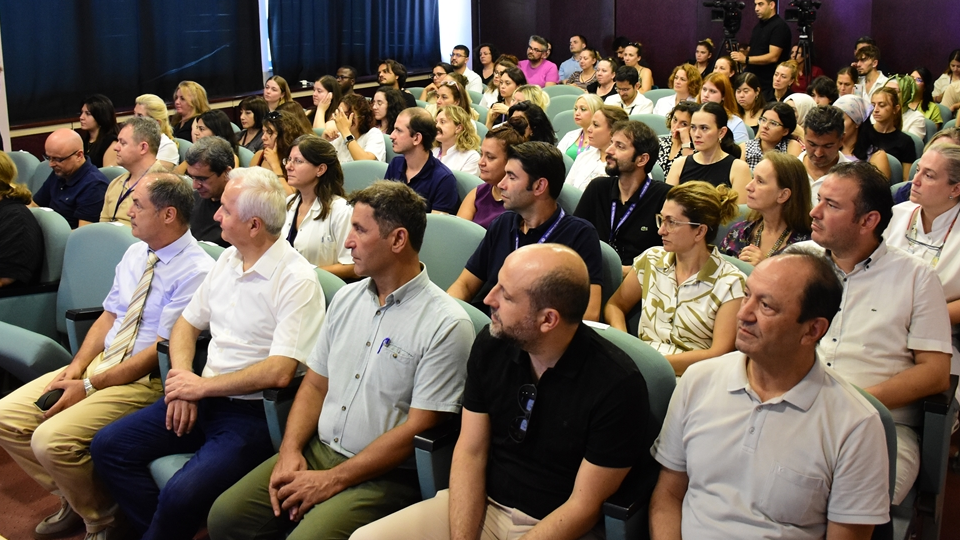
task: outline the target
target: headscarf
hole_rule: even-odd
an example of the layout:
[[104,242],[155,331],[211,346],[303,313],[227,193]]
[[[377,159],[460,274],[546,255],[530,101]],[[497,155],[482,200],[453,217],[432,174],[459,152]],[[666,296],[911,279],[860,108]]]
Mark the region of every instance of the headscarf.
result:
[[873,108],[871,103],[861,96],[853,95],[843,95],[833,105],[841,110],[852,119],[854,123],[858,126],[869,119]]
[[911,102],[917,93],[916,81],[908,75],[894,75],[890,78],[896,80],[899,87],[900,104],[903,111],[907,111],[907,104]]
[[783,102],[793,101],[797,114],[797,125],[803,125],[803,122],[807,113],[816,106],[815,100],[810,96],[804,93],[795,93],[786,97]]

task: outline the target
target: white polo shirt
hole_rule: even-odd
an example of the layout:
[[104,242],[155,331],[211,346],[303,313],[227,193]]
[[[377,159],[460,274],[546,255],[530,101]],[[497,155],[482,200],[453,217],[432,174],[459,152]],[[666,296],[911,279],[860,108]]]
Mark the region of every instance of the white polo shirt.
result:
[[746,355],[737,351],[694,364],[685,372],[671,398],[663,428],[652,449],[653,456],[667,469],[684,472],[690,477],[683,503],[681,527],[682,537],[699,539],[762,538],[823,539],[828,521],[851,524],[883,524],[889,519],[888,458],[884,429],[876,409],[847,382],[817,360],[798,384],[781,396],[762,402],[750,386],[746,373]]
[[475,150],[470,149],[462,151],[455,147],[449,149],[445,155],[441,158],[439,156],[440,149],[435,147],[432,150],[433,155],[452,171],[460,171],[479,176],[479,166],[480,154]]
[[[812,206],[816,206],[818,202],[818,192],[826,176],[825,174],[819,178],[814,178],[808,173],[808,178],[811,184],[811,196]],[[852,160],[846,157],[841,150],[838,154],[838,160],[837,164],[852,162]],[[800,160],[802,164],[806,153],[805,150],[797,157]]]

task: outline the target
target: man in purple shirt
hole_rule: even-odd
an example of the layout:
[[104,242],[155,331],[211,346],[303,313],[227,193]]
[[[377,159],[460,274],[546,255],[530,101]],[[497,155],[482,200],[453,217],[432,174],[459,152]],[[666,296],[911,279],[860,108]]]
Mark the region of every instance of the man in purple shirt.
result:
[[529,84],[534,84],[542,87],[555,85],[559,83],[558,67],[554,63],[546,59],[546,55],[548,47],[547,39],[533,34],[530,38],[527,50],[527,60],[521,61],[518,66],[524,74]]

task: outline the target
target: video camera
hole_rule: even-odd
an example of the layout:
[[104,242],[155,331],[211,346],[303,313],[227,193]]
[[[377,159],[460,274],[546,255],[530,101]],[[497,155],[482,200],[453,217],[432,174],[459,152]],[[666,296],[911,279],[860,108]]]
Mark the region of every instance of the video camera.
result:
[[740,29],[742,21],[742,15],[741,11],[745,6],[745,2],[738,0],[714,0],[702,2],[705,7],[711,8],[711,22],[722,22],[727,37],[734,37]]
[[819,0],[794,0],[790,2],[791,8],[785,9],[784,19],[789,22],[797,22],[799,27],[804,28],[809,28],[816,19],[817,11],[823,3]]

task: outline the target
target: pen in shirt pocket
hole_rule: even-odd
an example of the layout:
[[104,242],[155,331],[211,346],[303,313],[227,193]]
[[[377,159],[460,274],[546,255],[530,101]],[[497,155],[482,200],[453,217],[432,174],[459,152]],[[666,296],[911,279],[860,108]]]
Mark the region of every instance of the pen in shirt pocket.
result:
[[382,348],[386,345],[388,347],[391,341],[389,337],[383,339],[378,350],[378,355],[382,350]]

